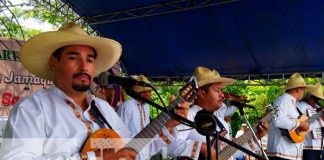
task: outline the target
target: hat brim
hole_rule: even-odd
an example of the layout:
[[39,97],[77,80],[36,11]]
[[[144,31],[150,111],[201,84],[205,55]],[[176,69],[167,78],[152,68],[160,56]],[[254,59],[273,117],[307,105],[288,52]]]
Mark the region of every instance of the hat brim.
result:
[[313,86],[311,85],[302,85],[298,86],[291,86],[283,88],[286,90],[297,88],[301,88],[302,87],[307,89],[307,90]]
[[311,94],[314,96],[322,100],[324,100],[324,96],[319,96]]
[[221,83],[221,87],[223,88],[236,82],[236,80],[234,79],[222,77],[218,77],[214,78],[209,78],[204,80],[200,80],[200,83],[198,84],[200,88],[201,87],[212,83]]
[[[309,85],[308,89],[307,87],[307,92],[310,92],[317,89],[318,86],[314,85]],[[310,93],[312,95],[320,99],[324,100],[324,96],[322,95],[320,95],[316,94],[316,95],[313,93],[314,94]]]
[[117,41],[110,39],[77,34],[65,31],[54,31],[50,32],[46,32],[38,35],[30,39],[22,46],[21,50],[20,59],[23,64],[30,72],[39,77],[50,80],[54,81],[54,74],[49,65],[48,61],[51,55],[59,48],[70,45],[84,45],[89,46],[95,49],[97,56],[95,62],[94,76],[96,76],[112,67],[119,59],[121,55],[122,49],[121,45]]

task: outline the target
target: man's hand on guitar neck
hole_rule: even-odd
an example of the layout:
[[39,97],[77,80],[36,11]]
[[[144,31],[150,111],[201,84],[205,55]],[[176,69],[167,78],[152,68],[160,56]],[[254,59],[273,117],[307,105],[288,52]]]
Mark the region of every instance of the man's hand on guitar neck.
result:
[[305,121],[300,121],[300,124],[298,128],[297,127],[297,131],[304,131],[304,132],[309,130],[309,124]]
[[262,138],[264,136],[268,133],[268,123],[266,122],[260,122],[258,126],[257,125],[257,130],[256,135],[258,139]]
[[103,152],[102,158],[101,155],[100,151],[95,152],[96,156],[96,157],[100,157],[99,159],[97,158],[97,160],[118,160],[122,159],[127,160],[135,160],[137,154],[135,150],[128,148],[121,148],[123,149],[119,149],[116,153],[114,149],[104,149]]
[[[187,118],[188,113],[189,109],[189,103],[187,102],[182,102],[178,104],[176,108],[175,106],[174,113],[175,113],[185,118]],[[175,127],[180,124],[180,122],[174,119],[172,119],[168,121],[166,125],[166,128],[170,131]],[[175,97],[172,95],[170,98],[170,104],[173,100],[174,102]]]

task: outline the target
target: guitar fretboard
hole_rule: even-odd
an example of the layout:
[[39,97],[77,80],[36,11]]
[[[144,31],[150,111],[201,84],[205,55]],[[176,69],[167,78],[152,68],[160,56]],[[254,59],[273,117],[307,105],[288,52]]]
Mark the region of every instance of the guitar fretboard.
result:
[[[314,139],[322,138],[322,133],[321,128],[315,128],[315,129],[311,131],[312,137]],[[308,117],[312,117],[313,115],[317,114],[317,110],[314,108],[310,109],[307,109],[306,112]]]
[[[220,160],[228,160],[237,150],[237,148],[233,147],[228,145],[228,146],[221,151],[219,155]],[[235,140],[233,142],[241,146],[243,146],[247,141],[251,139],[252,133],[253,132],[249,129],[241,136]],[[271,118],[271,112],[268,112],[265,117],[260,120],[263,122],[269,122]],[[252,128],[255,133],[257,131],[257,127],[260,121],[255,124]]]
[[322,115],[323,111],[320,111],[317,113],[311,117],[310,117],[306,120],[309,124],[315,121],[316,120]]
[[[161,112],[158,116],[151,121],[148,125],[131,140],[125,147],[134,149],[138,152],[142,150],[152,139],[152,138],[160,132],[163,127],[167,122],[167,121],[171,119],[170,115],[164,112]],[[182,102],[182,99],[178,97],[177,99],[172,102],[169,106],[169,110],[172,110],[178,103]]]

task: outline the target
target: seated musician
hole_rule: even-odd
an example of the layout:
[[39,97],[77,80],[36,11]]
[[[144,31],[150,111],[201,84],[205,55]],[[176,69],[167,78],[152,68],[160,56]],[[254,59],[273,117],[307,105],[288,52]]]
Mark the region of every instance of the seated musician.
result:
[[[324,122],[322,119],[318,119],[318,124],[312,131],[308,132],[303,142],[304,146],[303,153],[303,159],[307,160],[310,159],[319,159],[324,160],[324,152],[322,147],[323,144],[321,143],[322,139],[322,129],[320,128],[324,127]],[[309,117],[313,116],[314,114],[318,113],[318,109],[322,108],[319,104],[319,100],[324,100],[323,89],[322,91],[322,86],[320,83],[316,83],[310,90],[310,94],[305,97],[301,102],[297,104],[298,109],[305,115]]]
[[[198,88],[199,86],[197,98],[195,99],[194,104],[189,110],[188,117],[189,120],[193,120],[198,112],[203,109],[213,115],[217,122],[216,131],[226,131],[224,137],[231,140],[231,135],[230,137],[228,133],[229,129],[227,124],[224,120],[224,117],[217,117],[217,111],[222,107],[223,103],[224,95],[221,89],[234,83],[236,80],[228,78],[221,77],[217,71],[208,69],[208,68],[198,66],[195,70],[193,76],[197,77],[198,83]],[[202,135],[195,130],[187,130],[188,126],[180,125],[176,127],[178,131],[178,137],[184,139],[198,140],[206,143],[206,137]],[[266,131],[266,126],[261,126],[259,133],[258,131],[258,136],[261,137]],[[214,160],[216,157],[216,153],[213,146],[212,148],[214,152],[212,155]],[[225,143],[220,143],[219,148],[221,149],[225,147]],[[207,155],[202,155],[205,156]]]
[[[140,148],[134,148],[130,147],[117,150],[105,149],[115,145],[106,141],[96,142],[99,147],[104,147],[104,150],[84,150],[83,146],[88,137],[98,130],[110,129],[114,131],[107,135],[105,131],[103,135],[113,138],[118,137],[112,133],[116,133],[123,138],[131,138],[134,136],[123,123],[115,111],[107,102],[96,97],[88,93],[93,77],[113,66],[119,60],[121,53],[121,46],[118,42],[111,39],[90,36],[76,23],[71,22],[62,26],[58,31],[44,32],[28,40],[21,48],[20,59],[23,64],[29,71],[35,75],[45,79],[54,81],[54,85],[50,88],[39,91],[23,99],[15,105],[11,113],[8,121],[0,151],[0,159],[60,159],[93,160],[99,157],[106,160],[135,159],[138,152],[140,152]],[[150,146],[152,155],[162,147],[168,144],[173,144],[175,138],[169,133],[176,123],[171,119],[162,129],[161,133],[154,136],[158,143],[149,144]],[[184,117],[188,108],[184,108],[176,113]],[[94,147],[90,142],[90,148]]]
[[276,111],[273,115],[270,125],[269,132],[267,147],[267,152],[270,160],[282,160],[291,159],[298,160],[302,159],[303,143],[298,141],[299,137],[291,136],[289,132],[295,133],[299,133],[308,131],[309,129],[313,129],[319,121],[315,121],[309,124],[308,122],[299,120],[297,118],[304,114],[298,110],[297,105],[302,98],[305,92],[305,90],[310,88],[310,86],[306,85],[305,81],[300,74],[296,73],[289,78],[288,82],[285,87],[285,93],[277,98],[274,102],[274,106],[276,107]]

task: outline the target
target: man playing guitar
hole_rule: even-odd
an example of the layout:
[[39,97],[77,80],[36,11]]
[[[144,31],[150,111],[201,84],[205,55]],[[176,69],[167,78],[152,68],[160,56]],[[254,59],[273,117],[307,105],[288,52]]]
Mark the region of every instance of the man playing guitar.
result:
[[[319,159],[324,160],[324,152],[322,147],[323,143],[322,130],[321,128],[324,127],[324,122],[322,119],[318,119],[316,123],[317,124],[312,131],[308,132],[303,143],[304,144],[303,155],[303,159]],[[309,116],[307,117],[311,117],[315,114],[319,112],[318,111],[321,107],[318,102],[320,100],[324,100],[323,89],[322,91],[322,86],[320,83],[316,83],[312,89],[310,91],[309,95],[306,96],[301,102],[297,104],[298,109],[305,115]]]

